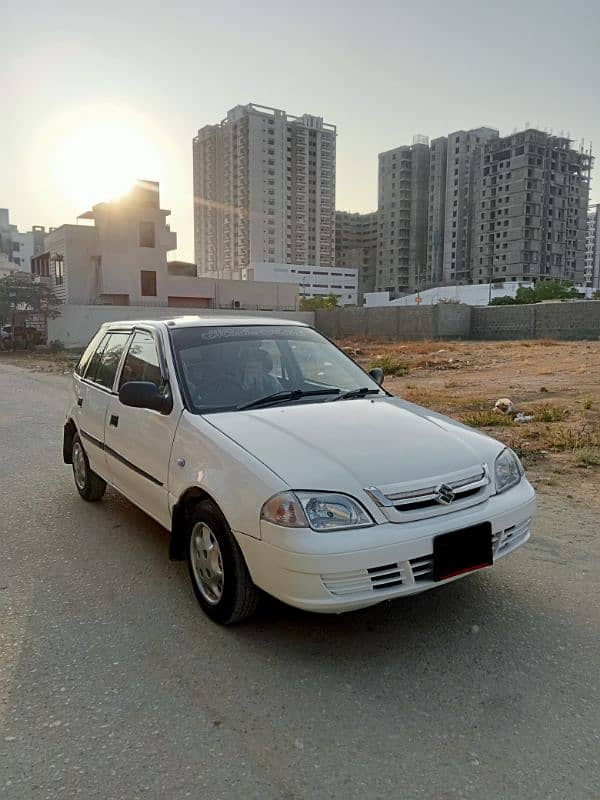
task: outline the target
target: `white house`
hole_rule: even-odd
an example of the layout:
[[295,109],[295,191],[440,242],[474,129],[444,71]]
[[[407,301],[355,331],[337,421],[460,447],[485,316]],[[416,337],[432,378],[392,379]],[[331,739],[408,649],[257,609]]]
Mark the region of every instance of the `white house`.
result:
[[52,285],[56,294],[63,303],[84,305],[95,304],[123,306],[170,306],[182,308],[234,308],[260,310],[295,310],[298,306],[298,287],[290,284],[258,284],[241,281],[225,281],[212,278],[198,278],[194,265],[174,261],[171,269],[166,254],[177,247],[177,237],[166,222],[169,211],[160,208],[158,182],[139,181],[127,195],[115,201],[100,203],[79,217],[83,224],[63,224],[45,237],[45,251],[32,258],[32,272]]

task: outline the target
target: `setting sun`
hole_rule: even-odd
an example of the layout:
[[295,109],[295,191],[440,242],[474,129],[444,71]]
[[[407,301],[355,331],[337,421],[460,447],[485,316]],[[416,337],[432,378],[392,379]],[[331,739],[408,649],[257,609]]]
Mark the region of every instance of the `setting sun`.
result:
[[53,154],[51,166],[56,188],[66,201],[82,211],[96,203],[112,199],[125,193],[137,178],[157,178],[160,171],[161,161],[158,149],[151,139],[142,120],[129,113],[113,109],[94,108],[62,119],[54,127],[53,133],[54,145],[48,150]]

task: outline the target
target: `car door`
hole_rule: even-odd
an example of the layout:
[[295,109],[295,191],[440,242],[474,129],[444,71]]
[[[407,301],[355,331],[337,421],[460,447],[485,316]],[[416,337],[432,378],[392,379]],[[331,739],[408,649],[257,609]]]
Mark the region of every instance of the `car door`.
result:
[[[151,409],[135,408],[123,405],[117,393],[110,398],[105,424],[105,449],[108,471],[115,486],[127,497],[166,527],[170,526],[170,515],[168,503],[168,469],[172,444],[181,411],[179,401],[176,397],[170,414],[164,414]],[[136,329],[133,335],[123,362],[119,378],[118,387],[129,381],[151,381],[160,389],[165,389],[166,365],[160,361],[158,340],[151,330]]]
[[110,479],[107,475],[104,448],[104,435],[106,415],[119,363],[130,335],[129,331],[108,331],[104,335],[87,363],[82,366],[82,374],[75,382],[77,417],[76,421],[91,468],[101,476]]

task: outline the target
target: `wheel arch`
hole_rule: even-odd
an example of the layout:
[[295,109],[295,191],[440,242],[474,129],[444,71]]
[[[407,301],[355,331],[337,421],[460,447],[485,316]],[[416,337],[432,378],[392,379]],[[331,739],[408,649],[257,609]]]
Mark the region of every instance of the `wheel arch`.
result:
[[210,500],[225,520],[225,516],[215,498],[199,486],[190,486],[180,496],[173,508],[171,534],[169,548],[169,558],[172,560],[185,560],[185,542],[187,526],[190,511],[200,502],[204,500]]
[[72,452],[73,440],[78,431],[76,424],[70,417],[66,422],[63,429],[63,460],[65,464],[72,464]]

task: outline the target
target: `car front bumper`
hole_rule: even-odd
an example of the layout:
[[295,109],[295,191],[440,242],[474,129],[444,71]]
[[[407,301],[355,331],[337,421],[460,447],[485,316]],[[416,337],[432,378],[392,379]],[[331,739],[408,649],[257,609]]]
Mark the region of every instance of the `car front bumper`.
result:
[[236,536],[255,584],[287,604],[307,610],[325,613],[337,613],[365,607],[396,597],[419,593],[458,579],[461,575],[442,581],[433,581],[432,570],[433,540],[435,536],[486,522],[492,525],[494,563],[522,545],[529,539],[531,522],[535,508],[535,492],[524,477],[519,485],[500,495],[494,495],[483,503],[460,512],[407,523],[385,523],[357,530],[322,533],[304,529],[286,529],[262,522],[262,540],[240,534]]

